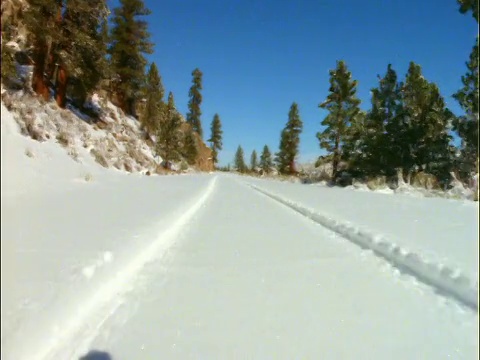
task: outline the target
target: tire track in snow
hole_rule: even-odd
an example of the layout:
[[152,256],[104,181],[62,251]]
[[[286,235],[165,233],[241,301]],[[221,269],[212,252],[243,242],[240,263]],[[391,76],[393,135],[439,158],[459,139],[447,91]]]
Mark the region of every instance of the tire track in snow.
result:
[[476,284],[466,276],[458,273],[460,271],[451,269],[443,265],[427,261],[417,254],[404,249],[382,237],[360,229],[358,227],[349,224],[318,213],[312,210],[302,206],[281,196],[265,190],[252,184],[246,184],[251,188],[258,192],[295,211],[315,222],[337,233],[346,239],[358,245],[364,249],[372,250],[376,255],[381,257],[403,272],[413,276],[422,282],[435,288],[439,294],[445,295],[453,298],[478,313],[478,283]]
[[77,359],[89,350],[89,346],[97,335],[98,331],[105,322],[123,303],[122,298],[127,292],[131,291],[136,275],[140,273],[146,264],[159,257],[173,244],[180,233],[206,202],[213,192],[218,177],[214,177],[210,182],[202,195],[172,224],[160,233],[156,239],[137,254],[132,259],[122,270],[117,273],[86,301],[78,306],[78,311],[61,323],[56,326],[57,331],[53,332],[46,343],[39,349],[29,349],[30,354],[25,358],[42,360],[51,359]]

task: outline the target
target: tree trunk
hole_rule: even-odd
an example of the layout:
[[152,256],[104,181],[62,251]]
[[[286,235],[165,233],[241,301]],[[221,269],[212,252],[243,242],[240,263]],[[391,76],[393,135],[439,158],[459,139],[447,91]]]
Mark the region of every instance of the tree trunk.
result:
[[335,142],[333,158],[332,165],[332,179],[335,180],[336,180],[337,175],[337,171],[339,162],[339,137],[340,136],[336,135]]
[[60,108],[65,108],[66,104],[66,94],[68,79],[67,73],[64,67],[60,65],[57,72],[57,76],[55,86],[55,97],[57,104]]
[[34,67],[32,77],[32,88],[34,92],[43,97],[43,99],[47,101],[49,98],[49,90],[44,74],[46,58],[47,44],[40,42],[35,45],[35,52],[33,57],[34,63]]

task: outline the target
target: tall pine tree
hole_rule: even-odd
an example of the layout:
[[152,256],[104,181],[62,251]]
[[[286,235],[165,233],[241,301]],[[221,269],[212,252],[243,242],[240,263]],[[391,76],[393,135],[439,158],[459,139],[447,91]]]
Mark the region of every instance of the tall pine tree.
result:
[[145,7],[143,0],[120,0],[120,6],[114,9],[110,37],[111,42],[109,48],[111,69],[113,73],[112,83],[121,109],[126,113],[131,115],[135,115],[135,107],[137,100],[141,97],[145,79],[144,72],[147,62],[143,54],[151,54],[153,51],[153,45],[150,41],[150,34],[147,29],[147,22],[138,18],[151,14],[150,10]]
[[[178,161],[180,158],[180,146],[181,134],[180,129],[181,121],[180,114],[177,112],[174,101],[173,93],[171,91],[168,96],[168,103],[163,108],[163,118],[157,130],[157,137],[156,152],[164,159],[167,164],[169,164],[173,161]],[[196,152],[194,151],[195,156],[192,158],[196,157]]]
[[270,172],[272,167],[273,167],[273,162],[272,158],[271,153],[267,145],[265,145],[261,154],[260,159],[260,166],[262,170],[265,174]]
[[466,63],[467,69],[466,73],[462,78],[463,87],[452,96],[457,100],[464,111],[465,115],[459,117],[453,122],[453,127],[462,140],[462,151],[461,162],[458,166],[462,177],[467,177],[470,173],[476,169],[478,160],[478,148],[479,108],[479,38],[477,37],[476,42],[470,55],[470,61]]
[[359,107],[360,101],[356,96],[356,91],[357,81],[351,79],[351,73],[348,69],[344,61],[338,61],[337,66],[335,70],[330,70],[330,93],[325,101],[319,105],[320,108],[326,109],[329,113],[321,123],[325,128],[322,133],[317,133],[317,137],[320,142],[320,147],[326,149],[328,152],[333,153],[332,170],[332,176],[335,181],[340,161],[343,157],[342,146],[345,140],[348,139],[348,129],[351,124],[360,111]]
[[221,151],[223,146],[222,141],[222,136],[223,132],[221,128],[221,123],[220,118],[218,114],[215,114],[212,121],[211,126],[211,135],[209,139],[208,140],[211,144],[212,156],[212,160],[215,167],[218,162],[218,153],[220,149]]
[[246,172],[247,168],[244,157],[244,152],[241,146],[239,145],[235,154],[234,163],[234,167],[235,167],[237,171],[242,173]]
[[296,174],[295,163],[295,159],[297,156],[299,151],[300,135],[303,125],[299,114],[298,105],[294,102],[291,106],[289,111],[287,124],[281,134],[281,138],[280,142],[279,151],[277,154],[277,161],[280,173]]
[[[164,94],[164,90],[156,64],[153,62],[150,67],[149,71],[146,78],[146,84],[145,88],[146,96],[146,101],[145,108],[140,119],[142,128],[146,131],[148,138],[151,134],[155,134],[159,130],[162,114],[165,110],[163,100]],[[166,109],[166,112],[169,113],[170,109]],[[169,102],[170,100],[170,94],[169,96]],[[173,95],[172,100],[173,102]]]
[[452,113],[447,109],[436,85],[427,81],[422,75],[420,66],[411,61],[406,78],[405,83],[402,87],[402,94],[403,108],[402,112],[404,132],[402,138],[408,150],[403,159],[403,169],[409,172],[427,171],[443,177],[450,170],[452,150],[449,144],[451,138],[448,132],[448,124],[453,118]]
[[200,106],[202,102],[202,96],[200,90],[202,90],[202,73],[197,67],[192,73],[193,78],[191,87],[189,91],[189,97],[190,99],[188,105],[189,111],[187,114],[187,122],[192,126],[193,130],[203,137],[203,132],[201,122],[201,111]]
[[463,14],[464,14],[471,11],[473,16],[477,22],[478,24],[479,18],[479,1],[477,0],[457,0],[457,1],[460,6],[459,11]]

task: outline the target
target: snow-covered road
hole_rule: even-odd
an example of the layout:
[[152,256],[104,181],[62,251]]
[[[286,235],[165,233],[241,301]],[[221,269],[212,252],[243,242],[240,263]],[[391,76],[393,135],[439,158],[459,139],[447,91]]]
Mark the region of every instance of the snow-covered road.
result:
[[[249,178],[218,174],[160,177],[120,176],[87,186],[71,185],[68,193],[36,194],[26,203],[15,198],[2,201],[2,359],[78,359],[91,349],[107,351],[113,359],[242,359],[246,358],[265,359],[317,358],[326,359],[473,359],[478,350],[478,312],[410,275],[400,272],[393,262],[378,256],[288,206],[252,188],[252,182],[278,194],[278,185],[272,182],[256,182]],[[308,206],[308,190],[312,199],[319,196],[318,188],[285,185],[284,195]],[[352,194],[352,204],[360,204]],[[461,257],[454,262],[461,265]]]

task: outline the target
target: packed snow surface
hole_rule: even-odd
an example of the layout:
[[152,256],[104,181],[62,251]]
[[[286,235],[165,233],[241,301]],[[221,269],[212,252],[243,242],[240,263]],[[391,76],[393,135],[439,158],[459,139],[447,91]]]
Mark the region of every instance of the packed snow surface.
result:
[[[113,359],[231,359],[285,359],[298,358],[327,359],[472,359],[478,355],[478,310],[466,300],[478,279],[477,204],[455,200],[415,198],[275,182],[223,174],[169,176],[144,176],[103,169],[87,157],[76,163],[54,142],[39,143],[21,136],[12,117],[2,105],[2,209],[1,221],[2,359],[79,359],[92,350],[104,351]],[[450,291],[415,272],[424,264],[443,269],[439,281],[450,278],[463,285]],[[403,271],[397,264],[400,258],[388,255],[394,243],[399,254],[412,260],[412,272]],[[373,241],[362,245],[356,234]]]

